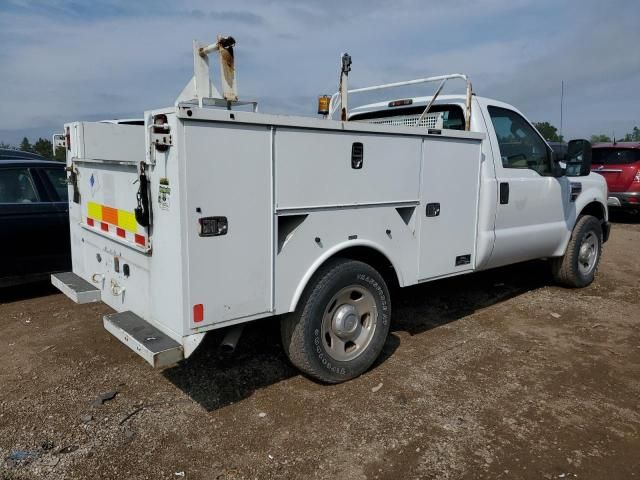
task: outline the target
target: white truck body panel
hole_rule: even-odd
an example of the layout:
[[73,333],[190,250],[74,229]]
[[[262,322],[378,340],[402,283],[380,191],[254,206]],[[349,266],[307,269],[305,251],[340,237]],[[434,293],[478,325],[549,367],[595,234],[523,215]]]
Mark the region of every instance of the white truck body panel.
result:
[[[273,312],[272,300],[273,280],[273,240],[274,214],[271,169],[271,132],[269,126],[221,124],[214,128],[206,122],[186,120],[183,124],[182,134],[178,133],[178,141],[184,144],[184,157],[169,155],[169,162],[179,163],[185,177],[184,188],[175,193],[183,198],[186,239],[183,249],[187,254],[187,288],[186,295],[187,307],[198,304],[204,305],[204,320],[197,325],[191,317],[184,329],[209,327],[221,322]],[[218,237],[200,237],[196,228],[199,216],[226,216],[229,220],[229,233]],[[176,214],[170,210],[160,210],[156,216]]]
[[[278,129],[275,137],[276,205],[278,212],[306,209],[405,202],[416,202],[419,196],[420,184],[419,172],[421,163],[422,137],[395,136],[365,133],[339,132],[316,130],[302,132],[298,129],[284,128]],[[350,155],[353,141],[365,144],[366,165],[360,170],[350,168],[350,158],[345,159],[345,151]],[[299,158],[304,151],[305,157]]]
[[[101,293],[101,300],[117,311],[131,310],[144,319],[154,319],[153,324],[174,339],[182,338],[184,313],[183,305],[183,266],[180,216],[154,218],[153,255],[148,254],[149,242],[142,248],[131,239],[132,232],[126,231],[125,238],[119,238],[112,223],[107,223],[108,233],[101,230],[102,218],[94,218],[93,226],[87,225],[87,218],[96,217],[89,212],[90,204],[103,205],[131,214],[135,208],[138,185],[137,165],[145,160],[145,128],[141,126],[80,122],[69,124],[71,135],[71,150],[68,154],[68,166],[72,165],[77,172],[77,185],[80,195],[80,203],[69,202],[73,272],[99,289]],[[177,165],[167,164],[163,175],[178,175]],[[148,241],[148,234],[137,224],[137,231]],[[121,262],[120,271],[116,273],[114,262],[116,256]],[[126,262],[131,274],[125,277],[122,267]],[[180,198],[175,198],[172,205],[176,209],[180,209]],[[73,198],[74,185],[69,185],[69,199]],[[125,145],[127,152],[119,146],[119,142]],[[87,157],[93,151],[96,158]]]
[[432,217],[420,214],[419,247],[419,281],[450,275],[452,271],[451,266],[459,256],[470,255],[468,264],[461,264],[456,273],[475,270],[476,256],[477,221],[480,184],[481,149],[473,142],[448,142],[443,139],[430,142],[429,148],[424,154],[421,175],[421,206],[442,201],[440,215]]
[[[146,113],[146,119],[161,112],[167,115],[174,144],[165,152],[156,152],[148,142],[147,128],[127,125],[77,123],[68,125],[74,133],[68,164],[78,171],[79,204],[71,203],[73,272],[100,289],[102,300],[117,311],[132,311],[180,343],[187,336],[247,320],[289,312],[294,308],[307,281],[322,262],[342,249],[365,245],[387,256],[394,265],[401,285],[474,270],[482,134],[445,130],[435,136],[413,128],[292,118],[244,112],[234,112],[189,107],[192,115],[170,109]],[[139,184],[137,165],[142,161],[147,163],[153,223],[144,248],[99,227],[97,217],[92,228],[87,225],[90,204],[132,213]],[[463,189],[442,206],[440,215],[429,219],[420,213],[424,203],[442,197],[447,182],[456,181]],[[224,216],[229,220],[228,234],[215,237],[198,236],[199,217]],[[351,147],[355,141],[364,144],[364,163],[361,169],[351,168]],[[203,305],[204,319],[195,321],[194,305]],[[469,254],[470,263],[456,266],[455,257]],[[120,148],[109,148],[120,142],[128,146],[128,155]],[[132,140],[147,137],[147,147]],[[124,264],[129,265],[129,276],[123,274]],[[429,262],[436,250],[438,262]],[[164,198],[158,198],[162,181]],[[460,170],[466,171],[460,184]]]

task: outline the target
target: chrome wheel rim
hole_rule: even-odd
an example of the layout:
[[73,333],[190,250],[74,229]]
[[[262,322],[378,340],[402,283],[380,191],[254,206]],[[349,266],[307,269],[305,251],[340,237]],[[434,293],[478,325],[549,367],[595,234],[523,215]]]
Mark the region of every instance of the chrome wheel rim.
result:
[[373,338],[377,323],[378,314],[375,299],[369,291],[360,285],[352,285],[342,289],[335,294],[328,303],[323,316],[321,330],[324,347],[329,356],[335,360],[345,362],[355,359],[367,349]]
[[578,256],[578,267],[581,274],[588,275],[594,270],[597,263],[599,252],[599,240],[595,232],[589,231],[584,237],[580,245]]

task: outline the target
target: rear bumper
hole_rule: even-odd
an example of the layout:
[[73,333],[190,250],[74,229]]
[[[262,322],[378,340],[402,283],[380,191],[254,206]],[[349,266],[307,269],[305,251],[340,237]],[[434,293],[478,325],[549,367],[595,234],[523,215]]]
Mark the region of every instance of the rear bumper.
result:
[[640,192],[609,192],[608,199],[608,206],[612,207],[631,208],[640,208]]
[[[184,359],[184,351],[182,345],[131,311],[126,311],[119,313],[103,316],[104,328],[155,368],[160,368],[172,365]],[[71,272],[64,272],[51,275],[51,283],[73,301],[80,304],[84,303],[97,302],[101,300],[101,293],[99,289],[79,276]]]
[[51,283],[74,302],[80,304],[95,302],[100,301],[101,297],[101,291],[93,285],[72,272],[62,272],[51,275]]
[[126,311],[124,312],[103,316],[104,328],[154,367],[159,368],[170,366],[184,359],[183,349],[181,345],[153,326],[132,312]]

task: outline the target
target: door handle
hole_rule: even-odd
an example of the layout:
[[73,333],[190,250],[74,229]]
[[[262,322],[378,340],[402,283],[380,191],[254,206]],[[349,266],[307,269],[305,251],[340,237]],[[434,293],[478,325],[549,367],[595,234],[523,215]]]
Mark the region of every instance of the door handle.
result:
[[502,204],[508,204],[509,200],[509,183],[507,182],[502,182],[500,183],[499,194],[499,203]]

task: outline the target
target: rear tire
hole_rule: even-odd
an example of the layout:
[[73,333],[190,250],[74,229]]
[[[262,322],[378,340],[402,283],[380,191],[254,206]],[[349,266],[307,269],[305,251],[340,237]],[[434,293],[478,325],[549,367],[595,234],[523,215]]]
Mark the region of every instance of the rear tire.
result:
[[381,275],[374,269],[363,262],[345,259],[336,259],[322,267],[313,277],[300,300],[296,311],[282,318],[281,329],[283,347],[292,364],[311,377],[327,383],[339,383],[357,377],[366,371],[381,353],[389,331],[391,307],[388,289]]
[[563,257],[552,259],[552,271],[555,281],[564,286],[575,288],[585,287],[592,283],[599,265],[602,251],[603,237],[601,223],[596,217],[589,215],[579,217],[573,229],[569,243]]

